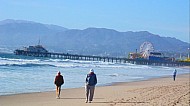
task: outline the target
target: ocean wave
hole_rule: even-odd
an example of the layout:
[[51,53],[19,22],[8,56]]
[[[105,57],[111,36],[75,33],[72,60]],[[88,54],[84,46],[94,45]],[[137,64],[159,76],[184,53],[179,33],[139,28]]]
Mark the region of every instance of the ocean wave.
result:
[[0,61],[4,61],[17,62],[38,62],[42,60],[39,59],[24,59],[10,58],[4,58],[0,57]]
[[120,73],[115,73],[111,74],[106,74],[106,76],[115,77],[123,76],[122,77],[128,76],[128,74]]
[[40,64],[26,63],[12,63],[14,64],[6,63],[0,63],[0,66],[14,66],[25,67],[29,67],[42,66],[48,66],[45,64]]
[[144,66],[131,65],[133,64],[125,63],[114,63],[110,62],[96,61],[87,61],[77,60],[61,59],[55,59],[43,58],[45,59],[37,58],[6,58],[0,57],[0,66],[16,66],[25,67],[46,66],[58,67],[67,68],[71,67],[72,68],[77,68],[79,67],[86,68],[90,67],[95,68],[99,67],[104,68],[141,68]]
[[108,74],[108,76],[114,77],[118,77],[120,75],[118,73],[114,73],[112,74]]

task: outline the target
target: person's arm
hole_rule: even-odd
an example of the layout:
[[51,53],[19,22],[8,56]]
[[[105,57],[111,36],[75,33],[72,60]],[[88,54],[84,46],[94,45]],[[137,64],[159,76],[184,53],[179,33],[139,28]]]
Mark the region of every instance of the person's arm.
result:
[[55,76],[54,84],[56,84],[56,80],[57,78]]
[[64,79],[62,75],[62,84],[64,84]]
[[89,76],[87,74],[86,78],[86,82],[85,83],[89,82],[88,81],[87,77]]
[[95,81],[94,83],[96,86],[97,82],[97,78],[95,74],[95,78],[94,82]]

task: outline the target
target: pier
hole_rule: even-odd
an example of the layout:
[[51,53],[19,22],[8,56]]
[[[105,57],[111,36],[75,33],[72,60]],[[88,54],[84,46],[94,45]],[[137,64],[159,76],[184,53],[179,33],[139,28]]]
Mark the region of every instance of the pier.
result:
[[132,59],[116,57],[97,56],[83,55],[72,54],[64,53],[59,53],[43,52],[35,52],[19,50],[15,50],[14,54],[15,53],[17,55],[31,56],[38,57],[56,58],[63,59],[77,60],[92,61],[101,61],[105,62],[120,63],[128,63],[142,65],[146,65],[163,66],[190,66],[190,62],[186,62],[172,61],[154,61],[143,59]]

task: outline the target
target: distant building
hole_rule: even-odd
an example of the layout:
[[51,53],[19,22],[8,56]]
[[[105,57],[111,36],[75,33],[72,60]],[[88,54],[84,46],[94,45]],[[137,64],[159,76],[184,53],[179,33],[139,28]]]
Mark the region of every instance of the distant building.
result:
[[38,45],[34,46],[25,47],[22,49],[17,49],[13,52],[17,55],[20,55],[24,53],[22,52],[27,52],[40,53],[48,53],[48,51],[41,45]]
[[128,58],[131,59],[135,59],[143,57],[142,56],[142,54],[138,53],[129,53],[129,54]]
[[38,45],[34,46],[29,46],[28,48],[26,47],[25,46],[24,51],[36,52],[47,53],[48,51],[41,45]]
[[150,52],[150,54],[147,59],[149,60],[160,61],[174,61],[175,59],[176,58],[165,57],[162,53],[158,52]]

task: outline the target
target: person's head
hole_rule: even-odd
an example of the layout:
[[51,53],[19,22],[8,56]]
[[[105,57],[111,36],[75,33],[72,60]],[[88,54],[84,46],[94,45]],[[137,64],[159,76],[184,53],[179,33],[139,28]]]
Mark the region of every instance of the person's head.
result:
[[92,69],[91,68],[89,72],[90,74],[94,73],[94,70]]
[[58,70],[57,75],[60,75],[62,73],[59,71]]

